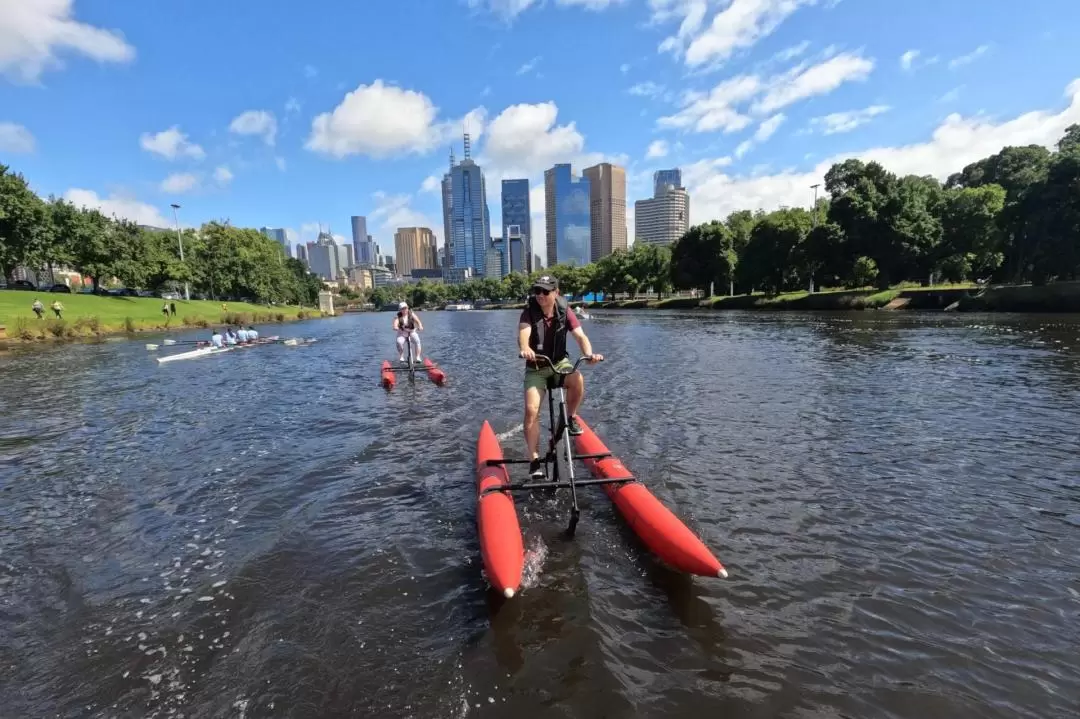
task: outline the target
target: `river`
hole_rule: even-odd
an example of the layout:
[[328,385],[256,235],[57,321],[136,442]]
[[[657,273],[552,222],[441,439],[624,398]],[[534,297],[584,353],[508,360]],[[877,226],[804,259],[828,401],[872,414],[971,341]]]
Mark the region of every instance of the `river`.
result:
[[424,349],[449,373],[447,387],[405,379],[389,394],[379,386],[378,363],[392,355],[391,314],[359,314],[262,330],[320,339],[308,347],[266,346],[159,367],[143,338],[0,353],[0,716],[7,717],[747,717],[1036,718],[1075,716],[1080,703],[1080,325],[1078,317],[899,313],[598,312],[583,324],[606,362],[587,368],[584,416],[625,464],[700,535],[730,571],[730,579],[687,578],[664,569],[640,546],[599,489],[584,489],[577,538],[565,540],[566,500],[538,497],[519,501],[529,558],[526,589],[509,603],[494,599],[483,583],[475,529],[474,450],[479,424],[489,417],[509,453],[523,451],[514,312],[424,312]]

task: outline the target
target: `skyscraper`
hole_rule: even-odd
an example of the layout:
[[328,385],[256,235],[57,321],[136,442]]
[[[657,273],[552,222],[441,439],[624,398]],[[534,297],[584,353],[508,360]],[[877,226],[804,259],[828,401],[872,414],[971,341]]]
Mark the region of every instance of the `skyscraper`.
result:
[[367,231],[366,221],[366,217],[362,216],[351,216],[352,232],[353,257],[355,264],[368,265],[373,265],[376,263],[375,252],[371,238]]
[[654,182],[654,192],[653,197],[660,197],[662,189],[664,185],[671,185],[677,188],[682,188],[681,171],[680,167],[675,169],[660,170],[656,171],[653,176]]
[[395,255],[397,271],[402,275],[409,275],[415,269],[437,269],[437,256],[436,237],[428,227],[404,227],[397,230],[395,234]]
[[291,257],[290,247],[285,230],[281,228],[274,228],[262,227],[260,229],[260,233],[272,240],[281,244],[284,249],[286,257]]
[[316,242],[307,244],[307,255],[309,268],[315,274],[327,281],[333,281],[337,279],[340,265],[339,247],[335,242],[332,235],[328,232],[320,231]]
[[626,178],[624,168],[608,163],[601,163],[583,170],[583,174],[590,182],[590,261],[596,261],[616,250],[625,250],[627,246],[626,213]]
[[573,175],[570,164],[557,164],[552,168],[545,171],[545,202],[547,258],[546,263],[549,268],[559,263],[569,263],[581,266],[588,264],[591,260],[590,185],[589,179]]
[[508,272],[530,272],[529,263],[524,261],[524,258],[531,258],[532,250],[531,214],[528,179],[502,180],[501,195],[503,230],[502,234],[504,250],[509,260]]
[[486,268],[486,254],[490,239],[490,220],[486,198],[485,180],[482,170],[470,157],[470,140],[467,132],[464,136],[464,159],[451,169],[451,190],[452,194],[451,227],[453,266],[459,268],[472,268],[474,276],[483,276]]
[[453,204],[453,169],[455,165],[453,150],[451,147],[449,162],[449,170],[444,174],[441,184],[444,231],[445,267],[452,267],[454,263],[453,226],[452,208]]
[[689,229],[689,196],[685,189],[665,183],[657,187],[654,198],[635,201],[635,230],[636,240],[646,243],[668,245],[677,240]]

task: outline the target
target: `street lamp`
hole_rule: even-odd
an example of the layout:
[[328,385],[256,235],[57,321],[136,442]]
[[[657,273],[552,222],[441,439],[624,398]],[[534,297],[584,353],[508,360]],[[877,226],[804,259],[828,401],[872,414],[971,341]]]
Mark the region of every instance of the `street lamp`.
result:
[[[817,194],[817,190],[821,183],[816,183],[810,186],[813,190],[813,201],[811,211],[812,227],[816,229]],[[809,291],[811,294],[815,292],[813,273],[811,272],[809,287]]]
[[[174,220],[178,237],[180,258],[181,262],[184,263],[184,257],[182,235],[178,220],[177,210],[180,208],[180,204],[172,203],[171,206],[174,212]],[[185,300],[190,302],[190,292],[188,280],[185,280]]]

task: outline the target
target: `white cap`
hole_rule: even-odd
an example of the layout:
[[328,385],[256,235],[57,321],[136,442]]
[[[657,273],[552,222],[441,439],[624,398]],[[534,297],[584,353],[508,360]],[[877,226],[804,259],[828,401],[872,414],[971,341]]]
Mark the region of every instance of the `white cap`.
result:
[[406,309],[408,306],[406,302],[403,301],[399,303],[399,309]]

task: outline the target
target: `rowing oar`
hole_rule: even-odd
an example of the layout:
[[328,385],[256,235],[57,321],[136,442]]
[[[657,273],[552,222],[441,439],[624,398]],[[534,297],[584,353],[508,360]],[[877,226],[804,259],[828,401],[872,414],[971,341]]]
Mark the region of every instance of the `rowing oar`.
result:
[[[165,339],[162,344],[166,346],[190,344],[208,344],[210,340],[201,340],[181,341]],[[151,351],[159,349],[161,345],[157,344],[149,343],[145,345],[145,349]]]

